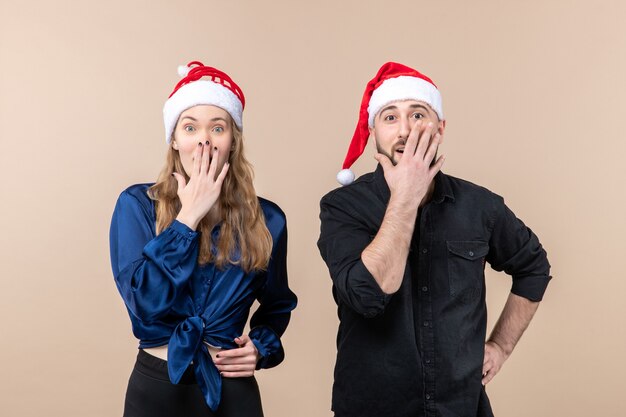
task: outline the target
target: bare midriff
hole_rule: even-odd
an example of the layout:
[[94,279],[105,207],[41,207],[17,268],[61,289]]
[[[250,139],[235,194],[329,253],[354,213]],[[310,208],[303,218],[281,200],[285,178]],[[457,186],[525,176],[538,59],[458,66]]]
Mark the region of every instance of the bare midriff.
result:
[[[147,348],[142,349],[147,353],[164,360],[167,361],[168,345],[164,345],[159,347]],[[217,347],[212,346],[205,342],[205,344],[213,360],[215,360],[216,356],[222,349]]]

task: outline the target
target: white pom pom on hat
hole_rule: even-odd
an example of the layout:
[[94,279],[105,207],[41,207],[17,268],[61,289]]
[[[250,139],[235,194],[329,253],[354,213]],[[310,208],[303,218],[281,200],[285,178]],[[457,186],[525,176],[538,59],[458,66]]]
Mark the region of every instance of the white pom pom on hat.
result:
[[379,70],[375,77],[368,82],[362,100],[357,125],[341,170],[337,175],[337,179],[341,185],[348,185],[354,181],[355,176],[349,169],[363,152],[366,146],[369,136],[369,127],[373,127],[374,116],[387,104],[394,101],[412,99],[426,103],[435,111],[441,120],[443,120],[442,102],[440,93],[433,81],[416,70],[401,64],[393,62],[387,62]]
[[177,69],[177,71],[178,75],[182,78],[187,76],[191,68],[189,66],[185,65],[179,65]]
[[355,176],[352,170],[348,169],[342,169],[337,175],[337,179],[338,181],[342,186],[351,184],[354,180]]
[[225,73],[212,67],[204,66],[200,61],[192,61],[186,66],[178,66],[178,73],[182,78],[175,87],[164,105],[163,110],[166,143],[170,144],[174,129],[182,112],[196,105],[213,105],[221,108],[228,112],[239,129],[243,130],[242,114],[245,107],[245,96],[237,84]]

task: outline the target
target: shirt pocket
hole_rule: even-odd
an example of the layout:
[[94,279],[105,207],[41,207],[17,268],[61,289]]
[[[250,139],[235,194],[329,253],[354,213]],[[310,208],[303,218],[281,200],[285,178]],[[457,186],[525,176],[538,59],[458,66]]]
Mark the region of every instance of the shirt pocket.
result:
[[484,280],[484,273],[485,257],[489,251],[489,247],[487,243],[482,241],[447,241],[448,257],[448,273],[450,292],[450,296],[463,298],[466,302],[474,299],[481,294]]

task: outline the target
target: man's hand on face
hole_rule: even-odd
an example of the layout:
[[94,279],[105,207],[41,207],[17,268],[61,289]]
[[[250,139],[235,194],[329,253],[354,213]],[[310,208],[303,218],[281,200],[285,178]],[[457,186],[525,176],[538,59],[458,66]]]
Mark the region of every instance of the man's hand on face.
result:
[[[404,149],[395,166],[387,155],[376,153],[375,158],[383,168],[386,181],[390,189],[392,198],[396,198],[411,207],[417,208],[427,194],[430,183],[442,166],[445,159],[443,155],[438,158],[435,164],[431,166],[442,136],[437,132],[433,137],[433,132],[437,129],[431,121],[425,127],[419,120],[412,128],[404,147]],[[396,152],[397,148],[391,151]]]
[[499,345],[492,341],[485,342],[485,352],[484,356],[482,385],[485,385],[491,381],[500,370],[505,361],[507,360],[508,356],[505,352]]

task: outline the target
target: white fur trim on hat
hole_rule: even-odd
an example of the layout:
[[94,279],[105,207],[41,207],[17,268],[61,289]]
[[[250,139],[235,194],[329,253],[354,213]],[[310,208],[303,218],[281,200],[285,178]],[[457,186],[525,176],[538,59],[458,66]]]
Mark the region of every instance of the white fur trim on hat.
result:
[[437,114],[440,120],[444,119],[442,108],[442,101],[441,94],[435,86],[427,81],[417,77],[407,76],[394,77],[386,80],[377,88],[373,92],[368,105],[368,125],[373,128],[375,115],[386,105],[391,102],[395,101],[412,99],[417,101],[421,101],[429,105]]
[[217,83],[206,80],[198,80],[187,84],[179,88],[165,103],[163,110],[166,142],[169,144],[171,140],[173,131],[181,113],[190,108],[196,105],[213,105],[221,108],[228,112],[239,129],[243,130],[242,121],[242,104],[238,97],[231,91],[227,88]]

